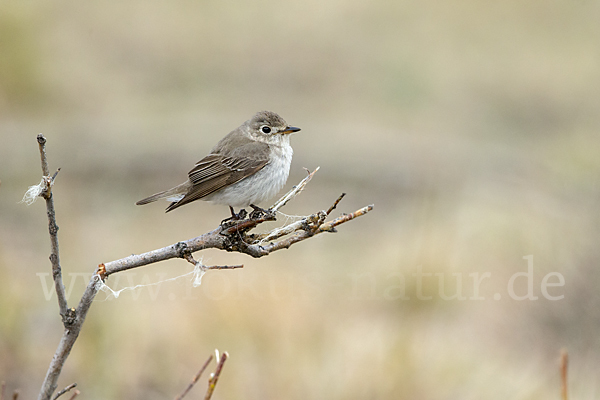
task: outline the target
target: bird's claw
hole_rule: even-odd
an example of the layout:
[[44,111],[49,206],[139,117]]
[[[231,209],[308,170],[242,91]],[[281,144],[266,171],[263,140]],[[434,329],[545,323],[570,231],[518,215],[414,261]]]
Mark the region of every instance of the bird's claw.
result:
[[244,220],[245,217],[246,219],[247,213],[245,209],[241,209],[238,213],[235,213],[233,207],[229,206],[231,214],[231,217],[222,220],[220,225],[222,226],[227,222],[232,221],[232,222]]
[[273,212],[270,210],[266,210],[260,207],[250,204],[251,205],[249,206],[253,208],[253,210],[250,214],[250,219],[251,219],[255,220],[270,214]]

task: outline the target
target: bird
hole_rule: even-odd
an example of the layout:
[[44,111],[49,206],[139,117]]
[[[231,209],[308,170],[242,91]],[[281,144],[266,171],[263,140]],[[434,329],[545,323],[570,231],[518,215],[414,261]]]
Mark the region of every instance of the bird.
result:
[[300,128],[288,125],[284,119],[273,111],[260,111],[224,137],[213,147],[209,154],[196,163],[188,173],[188,179],[181,184],[138,201],[135,205],[143,205],[162,199],[172,201],[165,210],[168,212],[196,200],[202,200],[218,204],[228,205],[233,219],[242,219],[246,214],[244,209],[238,215],[234,211],[234,207],[245,207],[250,206],[255,210],[266,211],[255,205],[274,197],[286,183],[289,173],[293,152],[290,142],[290,134],[300,131]]

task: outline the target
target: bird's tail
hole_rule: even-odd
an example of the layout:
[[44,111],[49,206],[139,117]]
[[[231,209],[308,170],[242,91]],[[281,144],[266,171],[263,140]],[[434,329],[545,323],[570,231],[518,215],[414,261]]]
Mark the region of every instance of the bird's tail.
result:
[[157,193],[153,195],[136,202],[136,205],[143,205],[154,202],[161,199],[166,199],[170,201],[177,201],[184,197],[187,192],[191,183],[186,182],[171,189]]

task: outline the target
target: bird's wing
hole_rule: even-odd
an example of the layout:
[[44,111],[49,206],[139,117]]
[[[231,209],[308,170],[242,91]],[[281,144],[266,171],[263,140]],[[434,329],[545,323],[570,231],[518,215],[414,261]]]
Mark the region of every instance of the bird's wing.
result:
[[171,204],[166,210],[169,211],[188,203],[206,196],[254,174],[268,164],[269,160],[268,144],[249,140],[248,142],[228,152],[224,152],[218,149],[218,153],[213,152],[197,162],[195,166],[188,174],[192,186],[188,192],[182,199]]

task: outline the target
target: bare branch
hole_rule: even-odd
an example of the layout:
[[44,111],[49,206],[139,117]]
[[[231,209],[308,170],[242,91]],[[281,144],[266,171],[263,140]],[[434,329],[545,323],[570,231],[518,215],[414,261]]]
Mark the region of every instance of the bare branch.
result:
[[[191,255],[195,252],[210,248],[220,249],[226,251],[244,253],[256,258],[262,257],[324,232],[336,232],[335,227],[367,213],[372,210],[373,206],[364,207],[350,214],[346,214],[329,222],[324,222],[328,215],[337,205],[343,196],[340,196],[327,212],[319,211],[285,227],[266,234],[249,234],[248,232],[263,222],[274,220],[276,212],[302,191],[315,174],[318,168],[307,176],[289,192],[280,199],[263,215],[257,218],[231,222],[220,226],[212,231],[197,237],[138,255],[133,255],[117,260],[100,264],[90,280],[76,309],[67,308],[58,255],[58,242],[56,234],[57,229],[52,198],[51,188],[53,178],[49,178],[45,150],[46,139],[40,133],[38,137],[43,169],[47,183],[46,199],[53,253],[51,257],[56,289],[59,299],[65,330],[50,365],[38,396],[38,400],[49,400],[56,389],[58,378],[82,327],[90,307],[104,280],[112,274],[173,258],[183,258],[195,265],[200,265]],[[210,383],[212,389],[207,394],[207,400],[211,395],[227,355],[225,352]],[[200,266],[203,270],[212,269],[231,269],[244,267],[242,264],[231,266]],[[282,238],[276,242],[264,243]],[[76,391],[73,397],[80,393]]]
[[335,209],[341,200],[345,197],[346,193],[342,193],[338,198],[328,210],[326,213],[329,216],[331,212]]
[[183,393],[178,396],[175,400],[179,400],[183,399],[183,397],[187,395],[187,394],[193,387],[199,379],[204,371],[205,371],[211,361],[212,361],[213,357],[211,354],[202,367],[194,377],[188,386],[184,391]]
[[38,396],[38,400],[49,400],[57,387],[57,382],[63,367],[64,363],[69,355],[72,348],[78,336],[86,314],[91,304],[91,299],[88,306],[80,311],[80,306],[76,309],[71,309],[72,313],[77,316],[70,329],[65,329],[62,337],[48,369],[42,387]]
[[261,244],[272,241],[279,238],[293,233],[297,231],[306,229],[310,226],[319,223],[323,223],[326,216],[325,212],[321,211],[306,217],[302,218],[302,219],[287,225],[281,228],[277,228],[267,233],[257,235],[256,238],[257,239],[256,243]]
[[55,400],[61,396],[77,386],[77,383],[74,383],[66,387],[57,393],[53,398],[53,400]]
[[59,305],[59,311],[66,329],[74,321],[67,317],[67,302],[64,285],[63,285],[61,268],[59,254],[58,235],[57,237],[58,228],[56,221],[53,198],[51,188],[54,181],[60,169],[56,171],[53,177],[50,176],[45,147],[46,139],[41,133],[37,137],[40,153],[43,176],[43,180],[45,187],[40,195],[46,200],[46,205],[51,246],[51,252],[50,259],[52,266],[52,272]]
[[[294,244],[324,232],[337,232],[335,227],[341,224],[349,221],[360,216],[364,215],[373,209],[373,205],[369,205],[349,214],[346,214],[332,221],[316,225],[309,225],[309,229],[280,241],[264,246],[259,247],[266,253],[265,255],[275,251],[288,248]],[[318,218],[319,214],[314,214],[310,217]]]
[[215,372],[211,376],[206,394],[204,400],[209,400],[211,398],[222,370],[224,364],[228,357],[228,352],[223,352],[217,366]]

